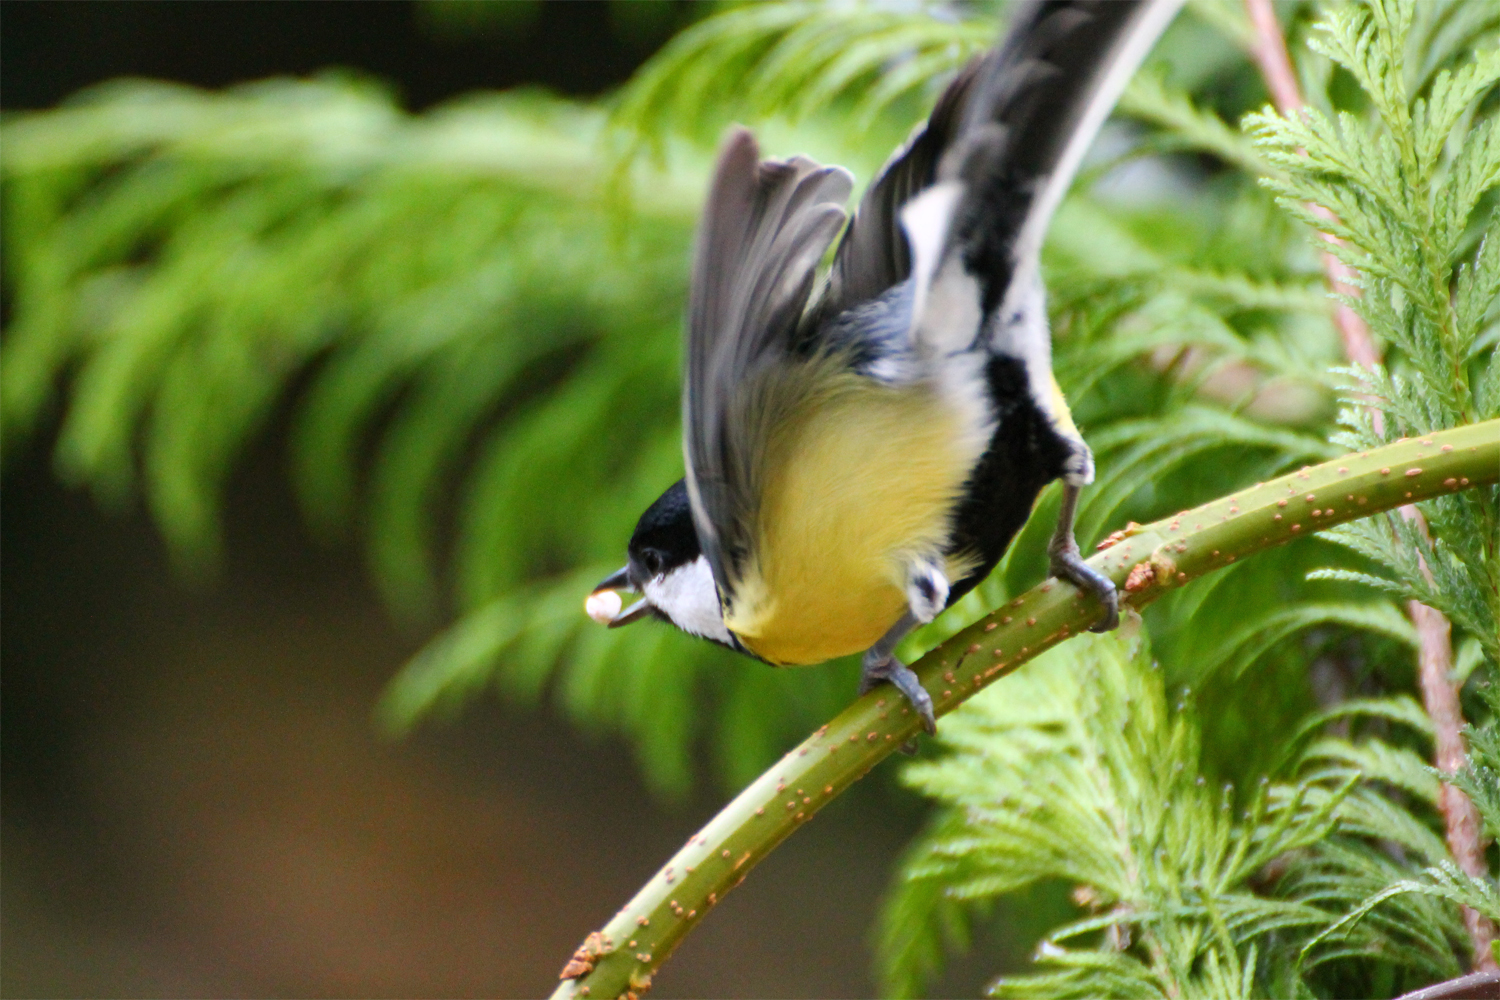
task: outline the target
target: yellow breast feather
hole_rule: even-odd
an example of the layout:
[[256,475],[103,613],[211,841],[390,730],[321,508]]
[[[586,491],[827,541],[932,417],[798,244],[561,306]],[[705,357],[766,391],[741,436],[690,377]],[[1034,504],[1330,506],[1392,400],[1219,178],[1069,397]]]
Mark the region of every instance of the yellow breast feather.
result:
[[[820,391],[797,402],[776,424],[765,451],[749,563],[726,612],[725,623],[755,655],[777,664],[812,664],[867,649],[899,619],[907,604],[904,575],[908,556],[941,557],[965,480],[988,441],[989,428],[983,402],[967,393],[940,392],[932,381],[892,386],[844,372],[819,381]],[[950,580],[960,579],[974,563],[952,559],[947,568]]]

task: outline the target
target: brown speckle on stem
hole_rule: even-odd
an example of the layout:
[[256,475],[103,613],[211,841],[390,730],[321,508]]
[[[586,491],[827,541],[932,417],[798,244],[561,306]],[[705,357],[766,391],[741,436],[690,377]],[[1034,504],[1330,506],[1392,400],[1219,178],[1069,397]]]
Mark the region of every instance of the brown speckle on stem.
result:
[[1154,580],[1154,571],[1149,561],[1142,561],[1132,568],[1126,580],[1125,587],[1127,592],[1134,593],[1147,589]]

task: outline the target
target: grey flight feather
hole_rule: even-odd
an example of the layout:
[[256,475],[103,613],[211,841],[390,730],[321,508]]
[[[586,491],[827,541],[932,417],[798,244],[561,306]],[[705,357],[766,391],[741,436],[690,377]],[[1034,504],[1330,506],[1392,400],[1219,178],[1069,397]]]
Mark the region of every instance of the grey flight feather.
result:
[[760,163],[756,141],[747,130],[736,128],[724,141],[697,238],[689,306],[683,424],[688,488],[698,539],[722,594],[729,594],[741,554],[739,532],[754,505],[752,460],[756,449],[742,418],[755,377],[790,355],[821,259],[843,225],[853,178],[841,168],[822,166],[804,157]]
[[957,137],[973,83],[984,60],[976,55],[945,88],[928,119],[915,128],[907,142],[890,157],[862,197],[837,250],[815,314],[810,317],[810,326],[833,318],[848,309],[874,299],[910,276],[911,252],[899,221],[900,208],[934,182],[940,159]]

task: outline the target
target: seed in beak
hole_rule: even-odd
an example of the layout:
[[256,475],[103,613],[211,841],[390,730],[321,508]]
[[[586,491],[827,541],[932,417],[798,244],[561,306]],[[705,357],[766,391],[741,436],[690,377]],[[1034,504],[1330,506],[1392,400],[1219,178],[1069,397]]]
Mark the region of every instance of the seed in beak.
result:
[[623,602],[619,594],[611,589],[590,594],[585,600],[585,610],[589,617],[601,624],[609,624],[614,617],[620,612]]

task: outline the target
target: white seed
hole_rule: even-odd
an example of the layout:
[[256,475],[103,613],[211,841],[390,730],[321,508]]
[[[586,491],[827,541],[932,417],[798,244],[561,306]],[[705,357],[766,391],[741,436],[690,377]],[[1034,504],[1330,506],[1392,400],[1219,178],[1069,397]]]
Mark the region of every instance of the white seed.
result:
[[590,618],[602,624],[606,624],[619,613],[622,607],[622,599],[616,591],[602,591],[588,596],[585,602],[585,609]]

